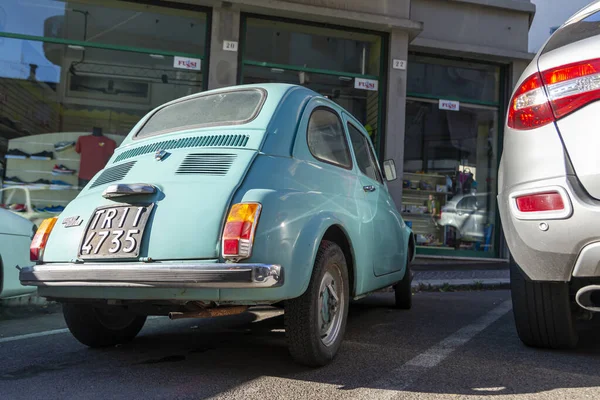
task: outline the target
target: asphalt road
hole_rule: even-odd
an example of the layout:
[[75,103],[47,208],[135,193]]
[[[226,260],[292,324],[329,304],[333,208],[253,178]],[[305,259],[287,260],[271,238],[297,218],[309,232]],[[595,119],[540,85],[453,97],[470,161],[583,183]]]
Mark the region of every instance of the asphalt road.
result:
[[61,314],[55,314],[0,320],[0,399],[138,399],[194,399],[198,398],[239,399],[315,398],[326,399],[437,399],[460,398],[561,399],[600,398],[600,328],[589,326],[581,331],[581,345],[574,351],[566,352],[537,350],[524,347],[515,334],[508,291],[482,292],[419,293],[414,296],[414,308],[409,311],[392,310],[392,294],[377,294],[352,305],[344,343],[336,360],[324,369],[308,369],[294,364],[287,354],[281,311],[269,309],[250,312],[239,316],[208,320],[185,320],[173,321],[163,318],[149,320],[138,338],[132,343],[108,349],[92,350],[80,344],[65,331]]

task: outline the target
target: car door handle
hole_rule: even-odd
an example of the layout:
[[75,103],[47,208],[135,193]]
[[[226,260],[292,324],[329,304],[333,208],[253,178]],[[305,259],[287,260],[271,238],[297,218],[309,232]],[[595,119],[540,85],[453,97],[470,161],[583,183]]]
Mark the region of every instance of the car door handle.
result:
[[366,192],[374,192],[376,190],[375,186],[371,185],[366,185],[368,186],[363,186],[363,190]]

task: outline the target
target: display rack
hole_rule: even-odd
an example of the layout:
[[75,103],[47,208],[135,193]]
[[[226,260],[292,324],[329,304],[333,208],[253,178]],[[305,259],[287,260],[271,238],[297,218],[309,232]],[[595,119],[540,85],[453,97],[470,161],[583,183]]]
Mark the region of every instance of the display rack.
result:
[[[80,155],[76,152],[74,146],[56,153],[53,144],[61,142],[76,142],[80,136],[90,135],[90,132],[61,132],[20,137],[8,141],[8,149],[17,149],[29,154],[47,151],[53,153],[53,159],[42,160],[27,158],[7,158],[4,176],[0,176],[2,180],[2,188],[21,187],[29,189],[31,193],[30,202],[31,206],[41,209],[52,206],[65,206],[76,197],[82,188],[78,187],[78,172],[80,164]],[[70,175],[52,175],[53,167],[57,164],[61,164],[76,172]],[[26,204],[28,200],[23,192],[11,193],[10,203]],[[59,180],[69,184],[69,186],[52,184],[31,184],[39,179],[43,179],[48,181]],[[12,184],[4,180],[9,177],[17,177],[27,184]],[[119,145],[124,138],[119,135],[105,134],[104,136],[114,140]],[[7,192],[3,190],[0,194],[0,203],[7,204]]]
[[[429,248],[449,248],[445,245],[446,241],[446,228],[441,226],[436,222],[439,217],[441,208],[447,203],[449,194],[447,184],[447,177],[443,175],[405,172],[403,180],[403,197],[401,214],[403,218],[412,229],[417,238],[417,247],[425,246]],[[437,207],[436,213],[433,215],[428,204],[428,199],[431,194],[436,201]]]

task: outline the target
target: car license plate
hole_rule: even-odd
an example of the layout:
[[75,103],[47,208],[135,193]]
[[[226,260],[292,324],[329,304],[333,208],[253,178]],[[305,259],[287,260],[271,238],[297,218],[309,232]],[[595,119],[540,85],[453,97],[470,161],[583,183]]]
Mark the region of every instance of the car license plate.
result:
[[83,259],[104,258],[138,258],[142,239],[147,222],[153,208],[154,204],[144,205],[110,206],[97,208],[88,223],[79,248],[79,257]]

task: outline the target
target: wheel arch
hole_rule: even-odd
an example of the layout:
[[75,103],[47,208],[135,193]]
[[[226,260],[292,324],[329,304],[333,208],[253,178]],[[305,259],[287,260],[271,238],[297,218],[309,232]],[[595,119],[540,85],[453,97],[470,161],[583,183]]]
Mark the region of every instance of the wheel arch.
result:
[[[328,227],[322,236],[319,245],[324,241],[330,241],[336,243],[341,249],[344,254],[346,261],[348,273],[350,292],[351,297],[355,295],[356,291],[356,277],[355,258],[353,246],[348,234],[340,224],[333,224]],[[313,260],[316,260],[316,252],[313,257]]]

